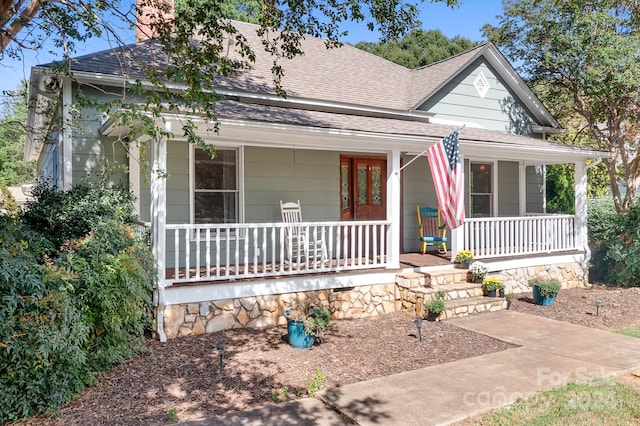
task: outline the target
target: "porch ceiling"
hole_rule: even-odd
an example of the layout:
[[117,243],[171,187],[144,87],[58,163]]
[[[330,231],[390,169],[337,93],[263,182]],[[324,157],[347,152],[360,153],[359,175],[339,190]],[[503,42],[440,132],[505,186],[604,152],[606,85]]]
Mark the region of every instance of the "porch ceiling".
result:
[[[197,130],[200,136],[214,144],[226,142],[256,146],[285,147],[301,149],[356,151],[372,153],[385,153],[395,150],[414,155],[423,152],[425,148],[440,140],[457,128],[456,126],[380,117],[373,117],[261,105],[231,101],[221,101],[217,105],[220,128],[218,135],[210,130],[213,126],[196,116],[165,113],[158,121],[175,122],[172,128],[177,129],[188,119],[200,124]],[[531,164],[567,163],[583,159],[609,157],[610,153],[561,144],[545,140],[467,126],[460,131],[460,143],[463,157],[484,158],[524,161]],[[107,136],[123,136],[130,129],[117,126],[114,120],[109,120],[101,128],[101,133]],[[176,135],[175,140],[185,140],[181,135]]]

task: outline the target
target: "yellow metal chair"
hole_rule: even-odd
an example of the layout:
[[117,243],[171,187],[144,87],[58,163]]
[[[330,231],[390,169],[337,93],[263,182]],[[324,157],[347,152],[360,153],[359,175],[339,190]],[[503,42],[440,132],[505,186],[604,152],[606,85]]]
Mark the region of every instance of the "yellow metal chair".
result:
[[417,206],[417,214],[421,245],[420,252],[423,254],[427,252],[428,245],[435,245],[439,253],[445,253],[447,250],[446,244],[447,240],[446,235],[446,224],[443,223],[440,212],[440,208],[423,207]]

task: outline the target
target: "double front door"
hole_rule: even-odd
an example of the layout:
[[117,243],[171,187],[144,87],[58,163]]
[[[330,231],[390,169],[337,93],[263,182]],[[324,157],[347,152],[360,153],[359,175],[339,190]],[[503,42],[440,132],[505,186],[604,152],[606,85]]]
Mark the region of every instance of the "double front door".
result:
[[340,196],[341,220],[386,220],[386,158],[378,157],[341,156],[340,169]]

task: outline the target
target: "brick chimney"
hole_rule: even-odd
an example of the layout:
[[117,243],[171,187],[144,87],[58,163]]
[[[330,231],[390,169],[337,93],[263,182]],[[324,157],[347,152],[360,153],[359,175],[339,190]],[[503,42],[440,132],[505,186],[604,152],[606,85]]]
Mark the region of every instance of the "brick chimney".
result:
[[174,0],[136,0],[136,11],[137,15],[136,30],[136,41],[140,42],[157,36],[155,25],[162,22],[171,22],[174,18]]

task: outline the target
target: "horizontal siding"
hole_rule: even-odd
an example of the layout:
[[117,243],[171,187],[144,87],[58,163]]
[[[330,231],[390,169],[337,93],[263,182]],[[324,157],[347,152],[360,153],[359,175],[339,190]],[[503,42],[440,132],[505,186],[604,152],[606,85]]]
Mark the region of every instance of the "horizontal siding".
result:
[[[433,96],[418,109],[435,113],[437,118],[442,119],[466,122],[472,122],[488,129],[526,135],[531,135],[530,124],[535,122],[535,118],[513,95],[495,71],[483,58],[479,58],[466,69],[441,89],[439,93]],[[472,84],[481,71],[489,82],[490,89],[482,99]]]
[[54,184],[57,185],[59,176],[57,176],[58,170],[58,160],[59,162],[58,152],[59,148],[57,143],[46,143],[43,148],[43,153],[40,157],[38,167],[39,178],[43,178],[49,180]]
[[533,166],[526,166],[526,209],[527,213],[543,213],[544,211],[544,176],[540,167]]
[[[419,233],[417,222],[416,206],[419,205],[423,207],[427,206],[434,207],[438,206],[434,185],[426,156],[419,158],[403,169],[403,229],[404,241],[402,247],[403,252],[416,252],[420,250]],[[408,163],[414,156],[403,156],[403,164]]]
[[498,216],[518,216],[519,212],[519,164],[516,162],[498,161]]
[[339,220],[339,153],[335,152],[247,147],[245,151],[245,167],[244,171],[245,193],[245,214],[246,222],[271,222],[281,220],[280,201],[295,201],[300,200],[304,219],[310,221]]
[[185,142],[168,141],[167,146],[167,169],[169,176],[166,183],[167,187],[167,223],[190,223],[189,200],[189,144]]

